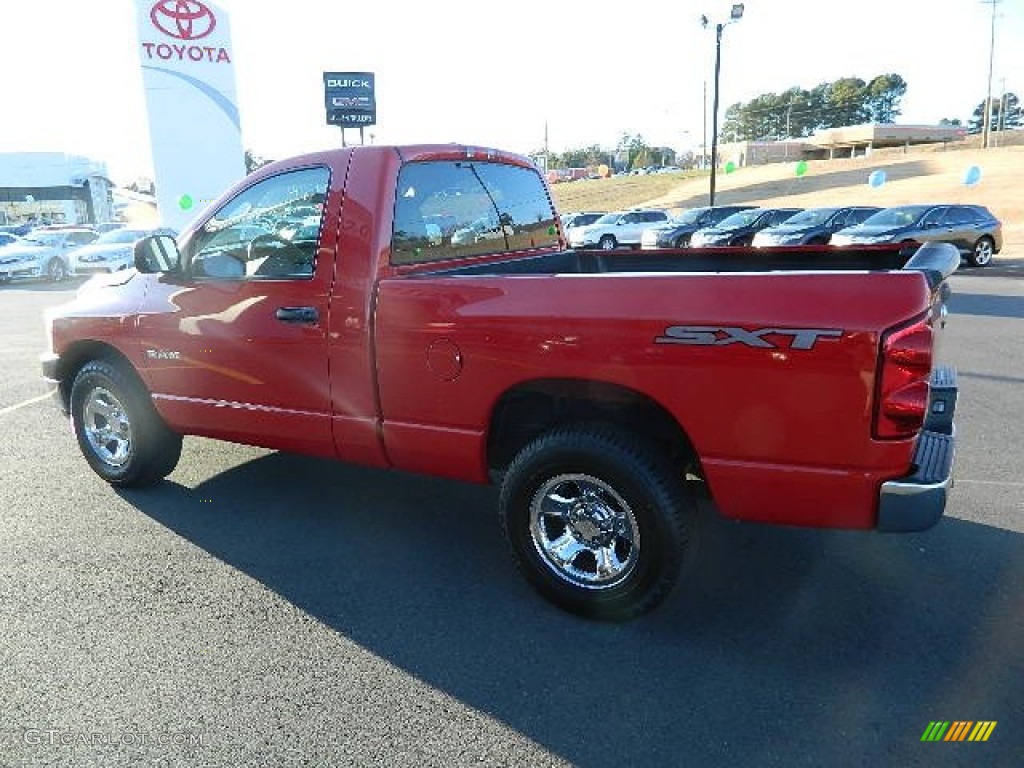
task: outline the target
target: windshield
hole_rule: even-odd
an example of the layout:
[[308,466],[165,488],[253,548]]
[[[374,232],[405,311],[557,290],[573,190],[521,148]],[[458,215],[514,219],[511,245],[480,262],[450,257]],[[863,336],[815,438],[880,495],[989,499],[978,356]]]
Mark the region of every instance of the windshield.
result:
[[599,225],[614,224],[618,219],[620,215],[619,213],[608,213],[603,215],[594,222],[594,224]]
[[62,234],[54,232],[36,232],[31,234],[25,239],[30,243],[38,245],[47,245],[47,246],[59,244],[63,238]]
[[706,209],[700,208],[696,209],[690,209],[685,211],[672,220],[671,224],[683,225],[696,224]]
[[115,243],[132,243],[147,235],[147,230],[121,229],[110,231],[100,236],[95,242],[104,244]]
[[741,211],[733,214],[722,220],[716,227],[722,229],[738,229],[749,225],[753,223],[764,214],[763,210],[755,210]]
[[928,210],[929,206],[902,206],[883,210],[867,218],[860,226],[904,226],[913,224]]
[[823,224],[839,209],[835,208],[819,208],[804,211],[791,217],[783,223],[787,226],[792,225],[811,226]]

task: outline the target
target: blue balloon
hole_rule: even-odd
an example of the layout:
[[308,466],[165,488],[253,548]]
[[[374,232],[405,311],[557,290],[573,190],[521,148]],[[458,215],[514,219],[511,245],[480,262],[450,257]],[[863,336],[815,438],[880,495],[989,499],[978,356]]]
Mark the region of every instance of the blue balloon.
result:
[[884,171],[880,170],[875,170],[868,176],[868,184],[873,188],[881,187],[886,182],[886,175]]
[[964,174],[963,183],[968,186],[972,186],[976,184],[981,180],[982,174],[980,167],[976,165],[969,167]]

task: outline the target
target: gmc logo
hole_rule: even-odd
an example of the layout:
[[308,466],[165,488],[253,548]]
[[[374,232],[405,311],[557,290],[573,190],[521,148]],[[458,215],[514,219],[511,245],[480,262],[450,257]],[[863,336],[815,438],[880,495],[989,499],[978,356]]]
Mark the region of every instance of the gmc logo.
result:
[[332,106],[339,108],[355,108],[359,107],[370,108],[370,99],[367,97],[332,97]]
[[[811,329],[767,328],[752,330],[738,327],[691,326],[668,326],[663,335],[655,338],[654,344],[671,344],[713,346],[740,344],[754,348],[804,350],[812,349],[819,339],[834,340],[840,338],[844,331],[837,329]],[[788,343],[775,343],[765,338],[767,336],[783,337]]]

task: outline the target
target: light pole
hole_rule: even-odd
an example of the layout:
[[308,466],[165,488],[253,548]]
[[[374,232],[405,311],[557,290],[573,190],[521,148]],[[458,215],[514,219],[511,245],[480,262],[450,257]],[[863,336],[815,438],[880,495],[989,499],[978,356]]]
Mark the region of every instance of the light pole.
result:
[[992,104],[992,84],[994,53],[996,8],[1001,0],[982,0],[987,4],[991,5],[992,10],[991,17],[990,43],[988,77],[988,85],[987,94],[984,106],[984,112],[982,128],[982,148],[988,148],[990,144],[990,138],[992,130],[991,122]]
[[[724,22],[715,23],[716,39],[714,78],[713,111],[712,120],[712,146],[710,162],[710,180],[709,205],[714,206],[715,200],[718,135],[719,85],[722,31],[725,25],[736,22],[742,17],[744,10],[744,4],[734,4],[731,9],[730,18]],[[707,15],[702,15],[701,20],[703,28],[707,29],[710,23]]]

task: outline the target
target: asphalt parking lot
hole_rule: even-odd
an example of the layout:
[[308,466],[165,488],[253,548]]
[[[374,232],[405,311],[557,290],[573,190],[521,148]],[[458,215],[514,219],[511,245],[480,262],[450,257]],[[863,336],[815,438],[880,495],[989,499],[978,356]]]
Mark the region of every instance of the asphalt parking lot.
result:
[[[930,532],[908,535],[787,529],[711,520],[700,570],[656,613],[623,626],[591,623],[563,614],[537,597],[519,577],[499,535],[494,490],[189,438],[178,469],[157,489],[117,493],[91,473],[39,379],[37,356],[44,346],[42,311],[72,295],[74,284],[0,286],[0,610],[4,627],[0,650],[0,766],[100,766],[496,765],[665,766],[1020,766],[1024,759],[1024,259],[1004,254],[990,268],[957,274],[943,359],[960,369],[957,478],[945,519]],[[997,721],[985,743],[922,743],[930,721]]]

